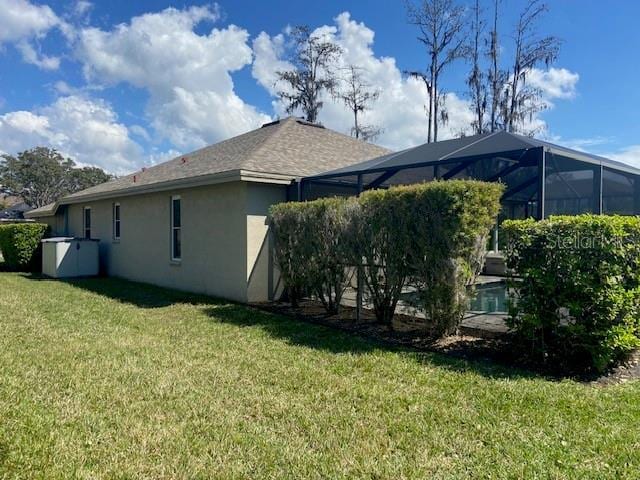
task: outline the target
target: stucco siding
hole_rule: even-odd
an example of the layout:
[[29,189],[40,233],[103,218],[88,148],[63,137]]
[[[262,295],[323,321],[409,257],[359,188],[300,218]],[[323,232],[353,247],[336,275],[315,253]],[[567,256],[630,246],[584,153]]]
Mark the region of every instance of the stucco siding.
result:
[[[177,289],[208,294],[243,302],[247,302],[246,259],[246,232],[247,226],[245,212],[246,184],[239,182],[120,198],[70,205],[68,214],[69,236],[83,236],[83,209],[86,205],[92,209],[92,237],[100,240],[101,268],[105,274]],[[180,262],[171,262],[170,243],[170,200],[172,195],[180,195],[182,215],[182,258]],[[121,221],[121,240],[113,240],[112,209],[115,202],[120,203]]]
[[[263,302],[278,297],[282,290],[278,272],[274,264],[268,224],[269,206],[286,200],[286,186],[239,181],[235,182],[165,192],[131,196],[74,204],[63,207],[55,217],[43,217],[39,219],[55,226],[55,235],[84,237],[83,214],[85,206],[91,208],[91,238],[99,239],[100,269],[105,274],[182,290],[208,294],[242,302]],[[170,248],[170,198],[175,195],[181,196],[182,228],[182,258],[180,262],[172,262]],[[119,240],[113,240],[113,203],[120,203],[121,235]]]
[[281,289],[279,285],[279,275],[275,267],[272,255],[271,236],[269,235],[268,216],[270,205],[286,201],[286,187],[254,183],[247,186],[246,218],[247,228],[247,298],[249,302],[262,302],[270,300],[276,297]]

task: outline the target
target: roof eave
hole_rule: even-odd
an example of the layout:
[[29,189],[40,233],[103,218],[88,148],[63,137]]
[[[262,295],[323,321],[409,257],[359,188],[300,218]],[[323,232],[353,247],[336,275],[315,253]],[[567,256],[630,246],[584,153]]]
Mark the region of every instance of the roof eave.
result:
[[51,209],[37,211],[38,209],[31,210],[23,213],[24,218],[31,219],[39,218],[48,217],[54,216],[56,212],[58,207],[58,203],[56,202]]
[[[64,197],[57,202],[52,212],[38,212],[26,218],[36,218],[55,215],[57,208],[61,205],[68,205],[93,201],[166,191],[171,190],[188,188],[240,181],[285,185],[290,184],[296,177],[292,175],[258,172],[241,169],[206,175],[144,185],[132,186],[127,188],[97,193]],[[30,212],[25,213],[26,217]]]

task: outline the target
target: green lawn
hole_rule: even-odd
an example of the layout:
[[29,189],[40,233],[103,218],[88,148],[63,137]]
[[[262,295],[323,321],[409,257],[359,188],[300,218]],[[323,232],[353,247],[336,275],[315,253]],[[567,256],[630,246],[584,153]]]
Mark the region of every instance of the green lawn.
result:
[[640,382],[605,388],[593,387],[569,381],[557,382],[483,364],[450,359],[442,356],[389,349],[327,329],[209,299],[118,280],[98,279],[65,283],[0,272],[0,478],[394,478],[637,478],[640,467]]

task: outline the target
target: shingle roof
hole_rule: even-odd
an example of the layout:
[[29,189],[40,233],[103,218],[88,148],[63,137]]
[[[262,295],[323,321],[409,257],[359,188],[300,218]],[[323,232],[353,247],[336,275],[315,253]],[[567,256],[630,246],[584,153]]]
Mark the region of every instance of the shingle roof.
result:
[[170,160],[166,162],[64,197],[60,203],[70,203],[85,197],[112,197],[125,190],[132,193],[138,189],[147,191],[155,185],[187,179],[193,179],[231,172],[255,172],[267,175],[277,175],[292,178],[311,175],[338,168],[389,153],[386,149],[293,117],[266,124],[260,128]]

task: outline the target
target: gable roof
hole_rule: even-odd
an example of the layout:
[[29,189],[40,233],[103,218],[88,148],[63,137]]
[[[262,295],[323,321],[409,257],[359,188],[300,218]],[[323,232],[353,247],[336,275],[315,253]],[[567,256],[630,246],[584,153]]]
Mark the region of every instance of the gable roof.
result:
[[523,150],[527,150],[531,148],[543,147],[548,151],[587,162],[631,173],[640,174],[640,169],[614,160],[561,146],[537,139],[516,134],[501,131],[424,144],[397,152],[391,153],[359,163],[325,172],[309,178],[321,178],[344,175],[349,175],[401,168],[429,162],[435,162],[475,156],[489,155],[495,153]]
[[106,198],[127,194],[141,193],[169,187],[200,185],[225,181],[244,180],[287,184],[297,177],[306,176],[341,167],[390,152],[386,149],[293,117],[284,119],[266,124],[257,129],[134,173],[66,196],[58,203],[65,204],[87,199]]

